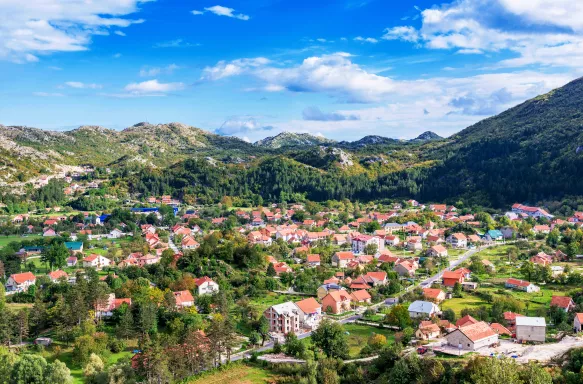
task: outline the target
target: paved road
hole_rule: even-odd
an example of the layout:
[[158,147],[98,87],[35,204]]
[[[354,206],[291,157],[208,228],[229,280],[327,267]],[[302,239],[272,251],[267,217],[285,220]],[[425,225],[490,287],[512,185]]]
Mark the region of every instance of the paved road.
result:
[[169,247],[176,253],[180,252],[179,251],[177,247],[173,241],[173,240],[169,238],[168,243]]
[[436,281],[440,279],[445,271],[453,270],[456,267],[478,252],[490,247],[501,245],[502,244],[494,243],[493,244],[489,244],[473,249],[469,250],[456,260],[450,262],[450,266],[441,270],[436,274],[420,282],[419,285],[423,287],[428,287],[432,285]]

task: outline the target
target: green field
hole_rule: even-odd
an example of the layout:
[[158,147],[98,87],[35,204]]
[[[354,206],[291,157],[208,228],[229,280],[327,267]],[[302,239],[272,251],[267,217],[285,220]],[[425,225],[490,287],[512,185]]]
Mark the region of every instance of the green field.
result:
[[485,305],[485,306],[489,306],[489,304],[478,297],[473,295],[465,294],[463,298],[454,298],[446,300],[440,305],[441,310],[443,311],[448,309],[452,309],[455,313],[456,317],[460,317],[461,311],[465,308],[474,308]]
[[227,367],[208,374],[203,374],[201,377],[192,379],[186,382],[189,384],[258,384],[272,383],[275,377],[270,373],[263,369],[242,364],[234,364]]
[[389,343],[394,343],[394,331],[389,329],[380,328],[363,325],[349,323],[344,325],[344,329],[348,332],[348,344],[350,357],[358,357],[359,354],[362,348],[367,345],[367,342],[370,336],[374,334],[380,334],[384,335]]
[[42,238],[42,236],[40,235],[29,235],[24,237],[19,235],[11,235],[9,236],[0,236],[0,249],[12,242],[18,242],[26,240],[30,240]]

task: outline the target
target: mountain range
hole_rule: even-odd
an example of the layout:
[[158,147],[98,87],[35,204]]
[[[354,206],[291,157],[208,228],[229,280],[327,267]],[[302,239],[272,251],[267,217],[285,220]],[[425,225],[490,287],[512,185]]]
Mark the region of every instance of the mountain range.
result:
[[[340,176],[345,184],[355,183],[350,191],[327,189],[312,198],[358,198],[367,199],[411,197],[434,201],[464,201],[483,205],[500,206],[516,201],[531,202],[583,195],[583,79],[578,79],[565,86],[527,101],[500,114],[479,122],[446,139],[427,131],[415,139],[406,141],[377,136],[368,136],[353,142],[337,141],[305,133],[283,133],[251,144],[234,137],[221,136],[180,123],[158,124],[139,123],[120,132],[88,125],[68,132],[52,132],[26,127],[0,126],[0,177],[5,182],[24,181],[36,175],[49,173],[63,166],[85,164],[138,169],[161,170],[190,172],[184,162],[203,158],[232,176],[245,170],[252,179],[257,193],[262,193],[257,184],[265,181],[253,178],[259,174],[269,177],[268,168],[275,173],[286,167],[287,171],[313,175],[323,183],[336,183]],[[305,181],[284,187],[286,193],[316,194],[314,182]],[[273,182],[282,183],[276,174]],[[241,179],[242,184],[252,181]]]

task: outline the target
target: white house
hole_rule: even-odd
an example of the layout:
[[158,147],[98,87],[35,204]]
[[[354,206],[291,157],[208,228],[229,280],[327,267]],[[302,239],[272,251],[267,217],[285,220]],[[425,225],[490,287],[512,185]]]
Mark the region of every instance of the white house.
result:
[[296,302],[295,305],[300,309],[300,322],[304,328],[312,330],[317,328],[322,318],[322,305],[315,300],[316,299],[312,297]]
[[434,303],[426,301],[417,300],[410,304],[408,308],[409,314],[411,318],[418,318],[420,317],[425,318],[432,317],[440,312],[439,307]]
[[107,266],[111,265],[111,260],[103,256],[96,254],[92,254],[83,259],[83,266],[84,268],[91,267],[96,269],[100,269]]
[[467,247],[467,237],[462,233],[454,233],[452,234],[446,238],[446,242],[455,248],[463,248]]
[[24,273],[12,274],[8,279],[5,286],[7,291],[12,292],[22,292],[27,291],[30,286],[35,284],[36,280],[35,275],[31,272],[26,272]]
[[580,333],[582,328],[583,322],[583,313],[576,313],[575,316],[573,326],[574,331],[578,333],[579,331]]
[[474,351],[484,347],[487,347],[498,342],[498,334],[485,322],[482,321],[468,325],[463,326],[449,333],[446,337],[448,344],[461,350],[465,350]]
[[375,245],[377,249],[377,252],[384,249],[384,240],[379,237],[366,235],[360,235],[352,238],[352,251],[357,254],[364,253],[367,246],[371,245]]
[[219,285],[210,278],[210,277],[205,276],[195,280],[195,284],[197,287],[198,291],[198,295],[211,294],[212,294],[219,291]]

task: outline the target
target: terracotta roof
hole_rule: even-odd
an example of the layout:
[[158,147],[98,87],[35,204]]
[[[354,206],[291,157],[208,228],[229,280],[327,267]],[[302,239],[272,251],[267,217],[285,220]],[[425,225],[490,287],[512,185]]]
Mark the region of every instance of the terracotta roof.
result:
[[440,328],[437,324],[430,322],[430,324],[424,325],[426,324],[421,324],[419,328],[421,332],[426,333],[438,333],[440,332]]
[[516,319],[518,317],[524,317],[524,315],[512,312],[504,312],[503,315],[505,320],[508,321],[512,321]]
[[196,279],[195,280],[195,285],[198,286],[199,286],[205,283],[206,282],[214,282],[210,277],[206,276]]
[[505,335],[512,336],[512,333],[507,328],[502,325],[498,323],[494,323],[490,324],[490,326],[494,331],[495,332],[500,335]]
[[354,300],[355,301],[360,302],[358,301],[363,301],[371,299],[371,295],[365,290],[364,289],[362,290],[353,291],[351,295]]
[[430,248],[430,249],[438,253],[448,252],[447,251],[447,250],[444,246],[440,245],[435,245]]
[[425,288],[423,291],[424,296],[428,298],[436,299],[438,298],[440,294],[444,293],[441,289]]
[[35,281],[36,279],[35,275],[31,272],[26,272],[24,273],[12,274],[11,276],[14,281],[18,284],[21,284],[27,281]]
[[350,300],[350,296],[349,295],[346,291],[342,290],[337,291],[329,292],[328,295],[336,302],[340,302],[348,300]]
[[177,306],[182,306],[184,302],[185,303],[190,302],[194,303],[194,299],[190,291],[186,290],[183,291],[181,291],[173,292]]
[[354,259],[355,257],[353,252],[347,251],[343,251],[345,252],[336,252],[336,256],[337,256],[339,260],[347,260]]
[[516,285],[514,286],[528,287],[531,283],[527,281],[511,278],[510,277],[507,281],[507,284]]
[[301,311],[307,314],[314,313],[318,312],[316,311],[321,308],[321,304],[316,301],[313,297],[311,297],[306,299],[299,301],[295,303]]
[[496,335],[493,329],[485,322],[481,321],[482,322],[478,322],[459,328],[459,329],[467,338],[474,342]]
[[66,277],[68,276],[67,273],[61,270],[57,270],[49,273],[48,275],[51,279],[56,280],[62,277]]
[[320,255],[318,254],[311,254],[307,256],[307,261],[308,263],[313,262],[320,262]]
[[578,320],[580,324],[583,324],[583,313],[576,313],[576,315],[575,315]]
[[472,324],[478,323],[478,320],[469,315],[467,315],[463,317],[456,321],[456,326],[459,327],[464,327],[469,325]]
[[369,272],[364,275],[380,281],[384,281],[387,277],[387,273],[383,271],[376,271],[372,272]]
[[561,308],[567,309],[571,305],[573,304],[573,300],[569,297],[565,296],[552,296],[551,302],[551,306],[557,306]]
[[459,270],[455,270],[457,271],[445,271],[442,276],[443,279],[460,279],[462,275],[461,271]]

